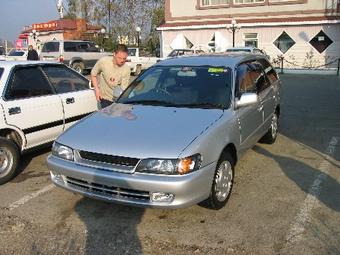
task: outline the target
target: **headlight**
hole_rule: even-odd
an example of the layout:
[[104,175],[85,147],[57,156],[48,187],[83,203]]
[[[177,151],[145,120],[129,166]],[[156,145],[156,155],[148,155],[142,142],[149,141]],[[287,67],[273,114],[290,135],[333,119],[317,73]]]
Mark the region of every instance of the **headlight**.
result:
[[57,157],[63,158],[63,159],[72,161],[74,160],[73,151],[72,149],[64,145],[60,144],[56,142],[54,142],[52,148],[52,155],[56,156]]
[[182,175],[196,170],[200,168],[201,164],[201,155],[195,153],[195,155],[181,159],[145,159],[141,160],[139,164],[137,165],[136,172],[153,173],[159,174],[174,175],[178,174]]

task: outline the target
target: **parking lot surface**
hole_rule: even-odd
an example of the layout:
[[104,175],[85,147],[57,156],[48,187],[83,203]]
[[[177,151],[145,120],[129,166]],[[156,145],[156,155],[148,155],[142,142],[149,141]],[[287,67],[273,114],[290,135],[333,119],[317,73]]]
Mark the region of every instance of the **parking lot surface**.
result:
[[340,79],[334,76],[292,75],[280,75],[283,82],[282,95],[282,105],[279,137],[274,145],[258,144],[241,159],[236,167],[235,185],[230,200],[224,208],[218,211],[210,210],[198,205],[183,209],[169,210],[139,208],[101,202],[70,193],[52,185],[46,165],[46,158],[49,153],[49,148],[25,155],[20,167],[21,173],[12,181],[0,187],[0,254],[207,254],[340,254]]

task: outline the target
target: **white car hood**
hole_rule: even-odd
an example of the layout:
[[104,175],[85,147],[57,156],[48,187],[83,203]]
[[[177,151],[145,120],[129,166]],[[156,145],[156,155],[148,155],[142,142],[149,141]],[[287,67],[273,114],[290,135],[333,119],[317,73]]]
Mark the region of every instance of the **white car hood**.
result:
[[74,149],[112,155],[140,158],[177,158],[180,154],[190,143],[207,129],[223,115],[223,110],[215,109],[180,108],[170,107],[154,106],[119,104],[114,104],[104,109],[77,123],[61,135],[57,141]]

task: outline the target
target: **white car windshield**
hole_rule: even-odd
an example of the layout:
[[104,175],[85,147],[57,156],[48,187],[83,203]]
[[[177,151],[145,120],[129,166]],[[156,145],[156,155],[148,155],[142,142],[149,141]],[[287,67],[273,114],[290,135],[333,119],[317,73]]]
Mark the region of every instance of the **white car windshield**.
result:
[[225,109],[229,107],[230,103],[232,78],[231,77],[231,69],[227,67],[195,66],[157,66],[149,69],[142,75],[134,81],[118,100],[119,103],[154,105],[181,107],[206,108],[214,108]]

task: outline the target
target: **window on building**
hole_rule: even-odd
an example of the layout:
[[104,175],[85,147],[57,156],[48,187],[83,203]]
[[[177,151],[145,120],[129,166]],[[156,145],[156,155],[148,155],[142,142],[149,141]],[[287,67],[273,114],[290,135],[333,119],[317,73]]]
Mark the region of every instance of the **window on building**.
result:
[[245,33],[244,36],[244,45],[247,47],[253,47],[257,48],[258,46],[258,34],[256,33]]
[[274,41],[274,44],[282,53],[286,53],[295,43],[295,42],[284,30],[281,35]]
[[229,4],[229,0],[202,0],[202,6],[209,6],[218,5]]
[[234,0],[234,3],[237,4],[241,4],[256,3],[262,3],[266,0]]
[[325,33],[321,30],[316,36],[311,39],[309,43],[320,53],[321,53],[329,47],[333,42]]

